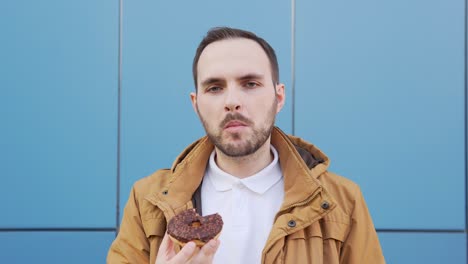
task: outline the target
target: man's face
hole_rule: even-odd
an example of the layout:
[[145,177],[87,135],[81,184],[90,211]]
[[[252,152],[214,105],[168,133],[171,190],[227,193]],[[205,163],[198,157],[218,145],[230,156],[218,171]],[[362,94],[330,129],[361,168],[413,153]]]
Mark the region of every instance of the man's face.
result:
[[192,103],[202,122],[208,136],[215,146],[225,154],[232,157],[239,157],[251,154],[258,150],[269,139],[274,123],[276,114],[280,111],[284,103],[284,85],[280,84],[276,85],[273,83],[270,63],[266,54],[259,44],[252,40],[240,38],[217,41],[207,46],[200,56],[197,69],[198,75],[197,83],[198,87],[197,93],[191,93]]

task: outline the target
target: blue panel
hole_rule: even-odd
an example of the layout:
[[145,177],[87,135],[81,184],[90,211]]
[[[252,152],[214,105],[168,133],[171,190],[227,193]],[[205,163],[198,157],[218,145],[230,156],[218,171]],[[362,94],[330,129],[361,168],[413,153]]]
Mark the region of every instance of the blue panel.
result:
[[118,1],[111,0],[99,1],[88,0],[78,1],[20,1],[5,1],[0,9],[0,21],[2,35],[0,73],[0,118],[1,122],[0,137],[0,169],[1,173],[0,192],[0,212],[7,212],[0,217],[0,227],[100,227],[115,226],[117,114]]
[[0,232],[0,258],[2,263],[27,264],[31,263],[40,264],[80,264],[84,263],[91,264],[105,263],[107,252],[115,236],[115,232]]
[[466,234],[460,233],[387,233],[379,233],[379,237],[386,261],[390,264],[413,264],[417,263],[432,264],[448,263],[453,264],[467,264],[466,241]]
[[[191,142],[204,135],[204,131],[191,105],[189,95],[194,89],[191,66],[194,54],[197,46],[208,29],[217,26],[229,26],[238,27],[253,31],[268,41],[276,50],[280,66],[281,80],[288,86],[290,82],[290,29],[291,9],[289,1],[273,0],[250,1],[246,0],[222,2],[213,0],[205,1],[124,1],[123,77],[122,150],[122,170],[121,207],[126,202],[132,182],[160,168],[169,168],[178,154]],[[277,124],[287,132],[291,132],[291,99],[287,96],[286,106],[280,114]]]
[[377,228],[411,228],[464,229],[465,216],[464,177],[464,1],[415,0],[375,1],[369,0],[347,1],[313,1],[297,0],[297,74],[296,133],[315,143],[332,158],[332,170],[352,179],[361,185]]

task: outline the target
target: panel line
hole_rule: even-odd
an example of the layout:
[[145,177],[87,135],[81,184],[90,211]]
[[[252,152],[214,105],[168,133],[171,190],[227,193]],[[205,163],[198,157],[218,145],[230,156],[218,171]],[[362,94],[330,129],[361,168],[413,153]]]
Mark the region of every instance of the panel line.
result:
[[[468,114],[468,79],[467,75],[468,67],[468,35],[467,31],[468,21],[468,0],[465,0],[464,25],[464,96],[464,106],[465,108],[464,117],[465,128],[464,126],[465,146],[464,158],[465,168],[465,211],[465,229],[468,233],[468,172]],[[468,243],[466,243],[467,249],[466,247],[468,253]]]
[[292,135],[295,135],[295,62],[295,53],[296,25],[296,17],[295,19],[296,11],[296,2],[295,0],[291,0],[291,94],[292,98],[291,102],[292,106]]
[[123,4],[123,0],[119,0],[118,30],[118,89],[117,124],[117,155],[116,192],[116,226],[115,230],[117,235],[119,229],[120,223],[120,184],[121,174],[120,176],[121,168],[120,164],[121,160],[121,144],[120,146],[121,138],[121,103],[122,97],[121,99],[122,83],[122,38]]
[[0,228],[0,232],[115,232],[117,228],[111,227],[107,227],[103,228]]
[[[105,232],[116,231],[117,229],[113,227],[108,227],[86,228],[70,228],[65,227],[63,228],[0,228],[0,232],[79,232],[83,231],[96,232]],[[396,233],[466,233],[466,230],[460,229],[387,229],[377,228],[376,230],[377,232]]]
[[388,233],[466,233],[466,230],[460,229],[381,229],[377,228],[376,230],[377,232]]

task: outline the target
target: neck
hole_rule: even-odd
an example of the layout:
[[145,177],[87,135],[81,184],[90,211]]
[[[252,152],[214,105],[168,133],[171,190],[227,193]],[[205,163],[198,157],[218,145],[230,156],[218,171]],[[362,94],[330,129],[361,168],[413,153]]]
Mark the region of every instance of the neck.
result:
[[253,175],[260,171],[264,168],[268,166],[273,160],[273,155],[270,149],[270,140],[267,140],[257,151],[249,155],[244,156],[240,157],[231,157],[226,155],[217,149],[216,150],[216,163],[219,168],[225,172],[242,179]]

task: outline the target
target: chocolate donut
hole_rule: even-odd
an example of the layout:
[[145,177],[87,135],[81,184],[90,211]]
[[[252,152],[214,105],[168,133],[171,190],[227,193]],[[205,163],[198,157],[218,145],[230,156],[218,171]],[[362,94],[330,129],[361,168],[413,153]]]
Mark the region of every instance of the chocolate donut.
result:
[[168,233],[173,240],[183,246],[190,241],[194,241],[200,247],[212,239],[217,237],[221,231],[223,225],[223,221],[220,215],[216,213],[216,214],[209,215],[202,217],[196,213],[195,209],[188,209],[174,216],[169,222],[167,228]]

